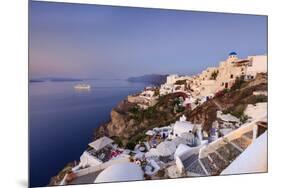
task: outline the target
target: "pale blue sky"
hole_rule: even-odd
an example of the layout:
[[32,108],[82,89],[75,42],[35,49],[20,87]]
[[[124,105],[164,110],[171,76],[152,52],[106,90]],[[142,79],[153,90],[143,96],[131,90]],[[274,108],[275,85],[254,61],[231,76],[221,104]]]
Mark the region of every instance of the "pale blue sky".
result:
[[240,57],[267,53],[267,16],[261,16],[183,11],[104,6],[96,5],[85,5],[61,3],[30,2],[30,25],[29,29],[30,37],[30,77],[37,77],[53,76],[60,77],[101,78],[124,78],[147,74],[168,74],[172,73],[185,74],[192,74],[200,72],[208,66],[216,66],[220,61],[225,59],[230,51],[236,51]]

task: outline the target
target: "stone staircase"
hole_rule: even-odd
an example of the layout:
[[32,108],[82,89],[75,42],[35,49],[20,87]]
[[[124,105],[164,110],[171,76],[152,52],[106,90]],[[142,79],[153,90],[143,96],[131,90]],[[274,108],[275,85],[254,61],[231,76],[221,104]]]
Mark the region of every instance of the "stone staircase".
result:
[[251,144],[252,140],[253,131],[249,131],[242,135],[242,136],[235,139],[229,141],[225,139],[220,147],[208,153],[208,155],[203,158],[199,158],[199,154],[193,154],[183,161],[183,164],[188,175],[193,176],[207,176],[218,175],[229,165]]
[[199,176],[206,175],[204,170],[200,162],[199,158],[199,154],[192,154],[192,155],[188,157],[188,158],[183,161],[183,165],[184,165],[186,171],[194,176]]

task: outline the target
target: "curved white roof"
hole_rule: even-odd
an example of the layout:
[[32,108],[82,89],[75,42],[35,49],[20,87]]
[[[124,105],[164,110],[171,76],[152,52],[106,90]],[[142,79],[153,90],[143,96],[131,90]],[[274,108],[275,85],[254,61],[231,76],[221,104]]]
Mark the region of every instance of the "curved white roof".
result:
[[191,147],[188,146],[183,144],[180,144],[177,148],[175,154],[173,155],[178,156],[180,156],[190,150],[191,150]]
[[130,163],[128,162],[126,163],[115,164],[113,165],[108,167],[100,173],[97,177],[95,181],[95,183],[108,182],[129,181],[143,180],[143,172],[141,168],[141,167],[134,163]]

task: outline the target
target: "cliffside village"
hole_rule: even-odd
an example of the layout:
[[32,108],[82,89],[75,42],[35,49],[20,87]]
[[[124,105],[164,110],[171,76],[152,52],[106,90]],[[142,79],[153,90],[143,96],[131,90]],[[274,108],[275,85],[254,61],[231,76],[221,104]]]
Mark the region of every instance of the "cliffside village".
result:
[[[263,172],[267,171],[267,102],[263,102],[253,105],[249,104],[243,113],[249,117],[245,122],[231,114],[220,111],[216,112],[217,120],[213,122],[212,127],[210,132],[203,131],[201,124],[196,124],[192,123],[183,115],[175,122],[165,126],[151,129],[146,132],[146,137],[145,141],[140,142],[132,149],[120,147],[111,138],[104,136],[88,144],[88,149],[84,151],[80,158],[80,162],[63,174],[57,185],[105,182],[126,181],[169,178],[203,176],[208,176],[224,174],[236,174],[258,172]],[[180,100],[179,106],[193,110],[207,101],[221,94],[224,90],[229,89],[233,86],[238,78],[248,81],[255,79],[257,74],[262,73],[267,73],[267,55],[250,56],[241,60],[235,52],[231,52],[226,60],[219,63],[219,67],[209,67],[201,73],[195,76],[187,76],[169,75],[166,82],[159,87],[147,87],[140,93],[128,96],[127,100],[131,103],[135,103],[142,109],[146,109],[156,104],[159,97],[173,93],[178,93]],[[267,91],[255,91],[251,94],[259,96],[267,96]]]

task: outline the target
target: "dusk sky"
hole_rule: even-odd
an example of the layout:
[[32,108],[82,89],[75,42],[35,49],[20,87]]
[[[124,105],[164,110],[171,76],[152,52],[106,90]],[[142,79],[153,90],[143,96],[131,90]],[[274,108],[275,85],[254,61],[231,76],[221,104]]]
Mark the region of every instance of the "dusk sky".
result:
[[88,78],[124,78],[149,74],[196,74],[210,66],[217,66],[219,62],[226,59],[229,52],[236,51],[240,57],[263,54],[267,54],[267,17],[260,16],[183,11],[121,7],[59,3],[31,2],[30,6],[29,49],[30,57],[29,72],[31,78],[52,76],[57,77]]

